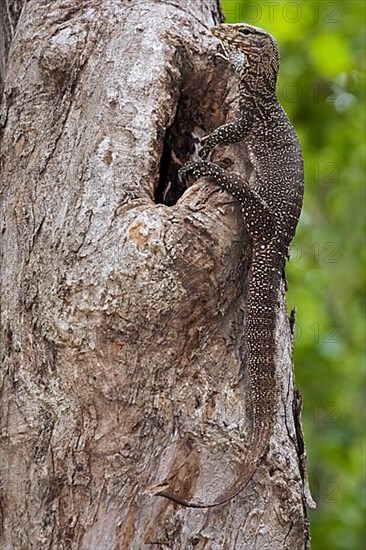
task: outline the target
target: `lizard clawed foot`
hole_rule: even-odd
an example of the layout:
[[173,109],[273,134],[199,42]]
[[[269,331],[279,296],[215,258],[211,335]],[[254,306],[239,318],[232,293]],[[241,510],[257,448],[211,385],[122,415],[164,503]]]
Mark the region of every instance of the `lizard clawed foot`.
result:
[[200,149],[198,153],[200,158],[202,159],[206,159],[209,155],[212,149],[212,147],[207,143],[208,139],[211,136],[206,136],[201,140],[200,145],[201,145]]
[[201,160],[195,161],[190,161],[185,164],[178,172],[178,178],[181,183],[185,183],[188,187],[188,180],[192,177],[195,181],[201,177],[207,175],[207,171],[208,167],[205,161]]

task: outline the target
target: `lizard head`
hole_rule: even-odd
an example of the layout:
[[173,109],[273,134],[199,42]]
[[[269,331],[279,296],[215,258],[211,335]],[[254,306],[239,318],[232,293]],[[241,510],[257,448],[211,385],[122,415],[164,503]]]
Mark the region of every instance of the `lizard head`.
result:
[[224,56],[233,64],[237,72],[243,77],[254,72],[260,77],[264,77],[269,85],[275,88],[279,68],[280,56],[279,50],[276,42],[272,36],[267,32],[260,28],[246,24],[242,23],[238,24],[221,24],[211,28],[211,32],[216,38],[220,40],[224,52]]

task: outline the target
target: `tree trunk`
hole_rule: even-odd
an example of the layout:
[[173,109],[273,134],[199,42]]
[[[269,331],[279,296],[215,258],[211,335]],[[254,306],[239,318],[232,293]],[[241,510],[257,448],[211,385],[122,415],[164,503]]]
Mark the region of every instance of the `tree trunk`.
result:
[[[215,41],[207,31],[222,17],[216,0],[84,0],[30,0],[26,2],[3,0],[0,48],[3,96],[1,118],[2,262],[1,284],[2,312],[0,544],[3,549],[136,549],[145,548],[301,549],[309,546],[304,491],[304,460],[291,361],[291,330],[283,300],[277,337],[280,395],[270,450],[249,486],[229,504],[208,510],[190,510],[151,494],[149,488],[177,472],[182,495],[211,500],[231,483],[240,465],[250,424],[250,400],[239,376],[241,339],[245,307],[245,280],[250,260],[250,244],[234,199],[202,179],[186,191],[177,181],[177,169],[195,154],[198,139],[233,115],[237,98],[235,78],[222,60],[214,61]],[[217,152],[215,159],[244,174],[250,169],[242,145],[233,145]]]

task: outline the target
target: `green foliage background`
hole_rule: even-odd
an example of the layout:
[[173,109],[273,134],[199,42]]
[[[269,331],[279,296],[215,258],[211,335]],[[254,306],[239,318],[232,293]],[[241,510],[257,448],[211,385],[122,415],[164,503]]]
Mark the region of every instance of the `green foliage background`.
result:
[[294,356],[297,383],[304,397],[303,421],[309,459],[310,486],[319,507],[310,513],[313,550],[356,550],[365,548],[364,444],[363,440],[365,403],[364,382],[364,275],[365,271],[364,220],[365,147],[364,127],[365,53],[365,2],[361,0],[315,1],[221,0],[228,23],[244,22],[265,28],[274,35],[280,46],[282,59],[278,90],[280,99],[299,135],[305,159],[306,189],[304,208],[287,270],[289,283],[288,305],[298,309]]

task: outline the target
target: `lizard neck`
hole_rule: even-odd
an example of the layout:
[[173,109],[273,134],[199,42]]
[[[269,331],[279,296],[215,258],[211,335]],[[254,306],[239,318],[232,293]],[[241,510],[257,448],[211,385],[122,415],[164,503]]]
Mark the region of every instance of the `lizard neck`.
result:
[[277,98],[276,92],[270,93],[267,91],[261,89],[263,88],[257,88],[257,90],[253,91],[251,85],[244,81],[241,81],[239,88],[239,105],[242,110],[247,111],[257,111],[259,115],[263,111],[267,111],[274,110],[272,109],[280,104]]
[[264,72],[259,62],[246,67],[242,71],[239,85],[240,105],[257,109],[260,107],[270,109],[273,105],[278,103],[276,92],[276,79],[278,78],[271,73]]

